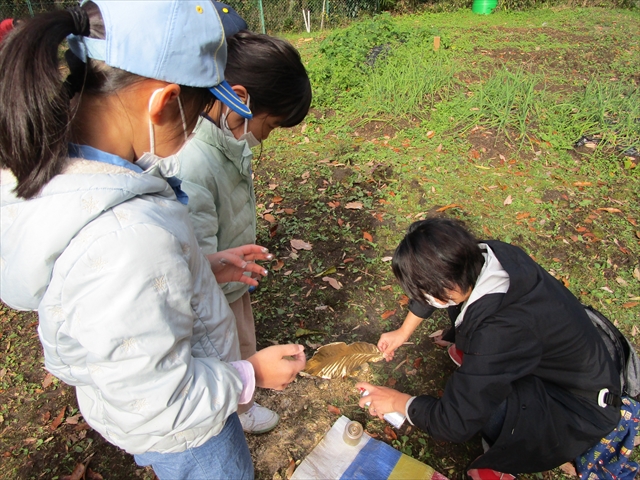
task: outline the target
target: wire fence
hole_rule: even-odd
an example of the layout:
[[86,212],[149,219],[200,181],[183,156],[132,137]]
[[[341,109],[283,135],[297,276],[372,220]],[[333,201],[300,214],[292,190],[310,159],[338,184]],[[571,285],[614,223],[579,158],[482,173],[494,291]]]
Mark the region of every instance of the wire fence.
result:
[[[315,31],[325,28],[331,28],[345,24],[352,20],[377,13],[390,0],[228,0],[224,2],[237,10],[253,31],[269,33]],[[0,1],[0,19],[9,18],[25,18],[41,12],[71,6],[79,4],[76,0],[15,0],[13,1]]]

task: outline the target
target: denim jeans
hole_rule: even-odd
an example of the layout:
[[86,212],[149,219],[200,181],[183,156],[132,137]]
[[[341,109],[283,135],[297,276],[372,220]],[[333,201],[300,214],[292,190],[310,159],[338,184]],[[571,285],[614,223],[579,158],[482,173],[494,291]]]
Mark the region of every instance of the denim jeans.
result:
[[213,437],[201,446],[178,453],[166,453],[150,452],[134,456],[136,463],[140,466],[147,466],[151,465],[160,480],[216,480],[220,479],[229,480],[252,480],[254,476],[252,460],[238,416],[234,413],[227,418],[225,426],[219,434]]

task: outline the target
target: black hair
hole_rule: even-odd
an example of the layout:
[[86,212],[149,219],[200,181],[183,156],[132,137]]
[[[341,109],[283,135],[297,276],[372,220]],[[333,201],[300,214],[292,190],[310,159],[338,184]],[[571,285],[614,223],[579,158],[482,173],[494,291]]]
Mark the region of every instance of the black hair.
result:
[[[107,96],[146,78],[107,65],[100,61],[88,60],[86,64],[69,52],[64,55],[70,72],[65,81],[59,64],[58,51],[60,45],[69,34],[79,34],[77,12],[72,10],[58,10],[38,15],[27,21],[0,44],[0,166],[9,168],[17,179],[16,195],[23,198],[33,198],[57,174],[61,171],[68,155],[68,144],[71,139],[71,124],[75,111],[71,105],[71,99],[78,93],[80,103],[84,94]],[[214,100],[208,89],[181,87],[181,96],[189,124],[194,124],[200,112],[206,109]],[[98,6],[91,2],[82,5],[88,16],[90,36],[94,38],[105,38],[104,24]]]
[[409,297],[426,305],[424,294],[428,294],[442,301],[446,301],[448,296],[445,290],[452,290],[458,287],[464,293],[474,286],[484,263],[484,258],[479,248],[477,239],[459,222],[448,218],[435,217],[413,223],[409,228],[406,235],[395,250],[392,262],[392,267],[394,274]]
[[241,31],[228,39],[227,55],[227,64],[225,70],[225,78],[232,85],[243,85],[250,95],[251,107],[253,114],[266,113],[273,116],[282,118],[279,127],[292,127],[301,123],[308,112],[311,104],[312,94],[309,78],[298,51],[288,42],[278,38],[246,31]]

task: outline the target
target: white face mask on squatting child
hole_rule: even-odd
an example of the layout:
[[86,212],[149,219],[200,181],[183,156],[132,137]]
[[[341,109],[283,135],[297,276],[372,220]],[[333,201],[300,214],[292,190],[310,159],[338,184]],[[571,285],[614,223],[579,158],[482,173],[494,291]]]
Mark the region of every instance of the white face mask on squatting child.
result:
[[457,305],[453,300],[449,299],[449,301],[445,304],[441,303],[435,299],[435,298],[428,294],[425,293],[423,294],[428,304],[436,308],[442,309]]
[[[257,140],[253,133],[250,131],[248,131],[248,125],[249,121],[246,117],[244,120],[244,132],[237,140],[239,141],[246,140],[249,147],[252,148],[261,144],[261,141]],[[230,110],[227,106],[225,112],[221,114],[220,121],[220,127],[223,133],[228,136],[235,139],[235,136],[231,130],[229,126],[227,121]],[[247,92],[247,100],[246,104],[249,108],[250,97]]]

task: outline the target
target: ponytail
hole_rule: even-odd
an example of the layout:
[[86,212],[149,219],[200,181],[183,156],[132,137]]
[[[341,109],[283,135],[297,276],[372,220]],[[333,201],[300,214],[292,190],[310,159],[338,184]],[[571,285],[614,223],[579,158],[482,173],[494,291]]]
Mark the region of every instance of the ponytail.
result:
[[[26,22],[0,45],[0,166],[10,168],[18,181],[16,192],[19,197],[28,198],[35,196],[48,181],[60,171],[66,158],[70,133],[70,95],[63,82],[58,59],[58,49],[63,40],[70,34],[87,34],[78,30],[80,15],[75,8],[73,12],[62,10],[39,15]],[[88,20],[84,29],[88,31]]]

